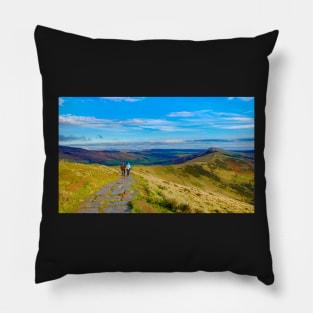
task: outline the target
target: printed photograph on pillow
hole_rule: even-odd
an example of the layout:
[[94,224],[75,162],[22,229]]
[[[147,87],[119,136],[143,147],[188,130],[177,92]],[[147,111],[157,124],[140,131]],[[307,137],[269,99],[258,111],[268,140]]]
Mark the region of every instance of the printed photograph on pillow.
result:
[[58,176],[59,198],[58,213],[249,213],[254,213],[254,202],[255,198],[254,147],[255,140],[254,131],[254,97],[71,97],[61,97],[59,99],[59,171]]

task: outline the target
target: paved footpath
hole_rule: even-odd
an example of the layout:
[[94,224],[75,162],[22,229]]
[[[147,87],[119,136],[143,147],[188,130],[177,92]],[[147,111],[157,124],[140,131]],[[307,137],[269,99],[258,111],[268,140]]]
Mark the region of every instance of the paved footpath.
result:
[[131,207],[129,203],[133,199],[134,195],[139,192],[136,190],[130,190],[131,185],[134,179],[131,175],[127,177],[123,176],[119,177],[116,181],[109,183],[104,186],[91,197],[88,198],[81,206],[77,213],[129,213]]

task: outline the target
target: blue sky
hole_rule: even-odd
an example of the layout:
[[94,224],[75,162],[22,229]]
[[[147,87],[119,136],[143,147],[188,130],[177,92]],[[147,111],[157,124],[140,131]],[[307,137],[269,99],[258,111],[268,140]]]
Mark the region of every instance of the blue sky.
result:
[[233,150],[241,150],[254,149],[254,97],[249,97],[59,97],[59,144],[68,146],[85,148],[91,150],[95,149],[106,150],[116,149],[120,150],[161,148],[194,149],[206,149],[213,146]]

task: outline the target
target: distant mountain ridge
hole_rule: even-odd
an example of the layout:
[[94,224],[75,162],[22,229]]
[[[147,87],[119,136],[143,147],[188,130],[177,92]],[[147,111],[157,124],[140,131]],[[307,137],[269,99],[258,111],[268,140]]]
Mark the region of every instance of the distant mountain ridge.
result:
[[133,151],[89,150],[79,148],[63,146],[59,146],[59,159],[64,160],[81,163],[95,163],[112,166],[119,165],[123,161],[129,161],[134,164],[143,165],[154,165],[158,164],[160,165],[179,164],[198,159],[200,159],[211,154],[217,153],[225,156],[237,158],[254,160],[254,151],[230,151],[213,147],[206,150],[192,149],[156,149],[137,151]]
[[238,151],[230,151],[219,148],[212,147],[208,149],[194,154],[183,157],[179,157],[179,158],[173,160],[172,164],[179,164],[199,158],[208,155],[215,153],[218,153],[222,155],[231,157],[247,159],[254,159],[254,151],[250,151],[252,150],[242,152]]
[[71,161],[75,161],[81,163],[93,163],[106,164],[113,165],[114,162],[119,162],[122,160],[127,160],[132,161],[138,159],[144,161],[144,157],[136,155],[131,153],[118,151],[106,151],[88,150],[80,148],[69,147],[65,146],[59,146],[59,159]]

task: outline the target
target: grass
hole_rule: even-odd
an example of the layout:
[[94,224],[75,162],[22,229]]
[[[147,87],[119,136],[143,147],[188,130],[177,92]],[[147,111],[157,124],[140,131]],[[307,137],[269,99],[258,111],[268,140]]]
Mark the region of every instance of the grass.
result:
[[219,176],[215,174],[212,170],[209,171],[207,170],[202,166],[198,164],[195,164],[191,165],[186,165],[183,169],[183,173],[185,173],[193,176],[198,178],[201,176],[205,176],[211,179],[216,181],[220,181],[220,180]]
[[199,181],[203,181],[203,186],[207,186],[224,194],[235,198],[236,199],[252,204],[254,203],[254,164],[252,160],[237,159],[230,156],[223,156],[218,153],[205,157],[207,158],[202,158],[202,162],[190,163],[183,167],[182,166],[182,171],[192,177],[197,177]]
[[146,179],[139,175],[133,174],[135,181],[132,188],[138,190],[138,194],[135,195],[134,199],[130,202],[131,208],[131,213],[190,213],[191,209],[187,203],[181,203],[176,200],[178,199],[168,197],[162,192],[168,188],[166,186],[159,184],[160,185],[155,185],[150,182]]
[[115,169],[97,164],[85,164],[63,161],[59,161],[59,207],[58,209],[59,213],[71,213],[78,209],[83,201],[87,198],[91,196],[104,185],[117,179],[119,175]]
[[142,177],[142,176],[132,173],[132,174],[135,179],[131,189],[139,191],[138,192],[138,193],[134,195],[134,199],[130,202],[131,209],[130,212],[133,213],[158,213],[153,206],[150,205],[147,201],[147,197],[149,196],[150,192],[149,188],[148,187],[147,180]]
[[[149,176],[157,177],[165,181],[171,182],[189,187],[198,189],[205,192],[213,191],[221,193],[247,203],[253,203],[254,199],[254,175],[252,171],[248,172],[249,171],[236,172],[230,168],[229,170],[223,162],[222,168],[218,166],[219,162],[207,164],[209,162],[189,163],[177,165],[161,166],[146,166],[136,167],[138,173]],[[160,188],[166,188],[166,184],[162,184],[165,186]]]
[[[185,163],[172,165],[135,166],[132,171],[134,179],[131,189],[138,191],[130,202],[131,208],[131,213],[254,213],[254,162],[250,159],[237,159],[232,156],[227,156],[216,153],[196,159],[197,161],[191,160]],[[71,213],[78,209],[83,201],[92,195],[104,185],[117,179],[119,175],[119,167],[110,167],[93,164],[83,164],[59,161],[59,213]],[[100,207],[100,211],[104,208]]]
[[144,202],[159,212],[176,213],[254,213],[254,164],[253,160],[237,159],[231,156],[224,156],[217,153],[202,157],[200,161],[188,161],[182,164],[168,165],[162,166],[158,165],[152,166],[136,166],[136,173],[145,179],[145,183],[142,186],[142,194],[141,205]]

